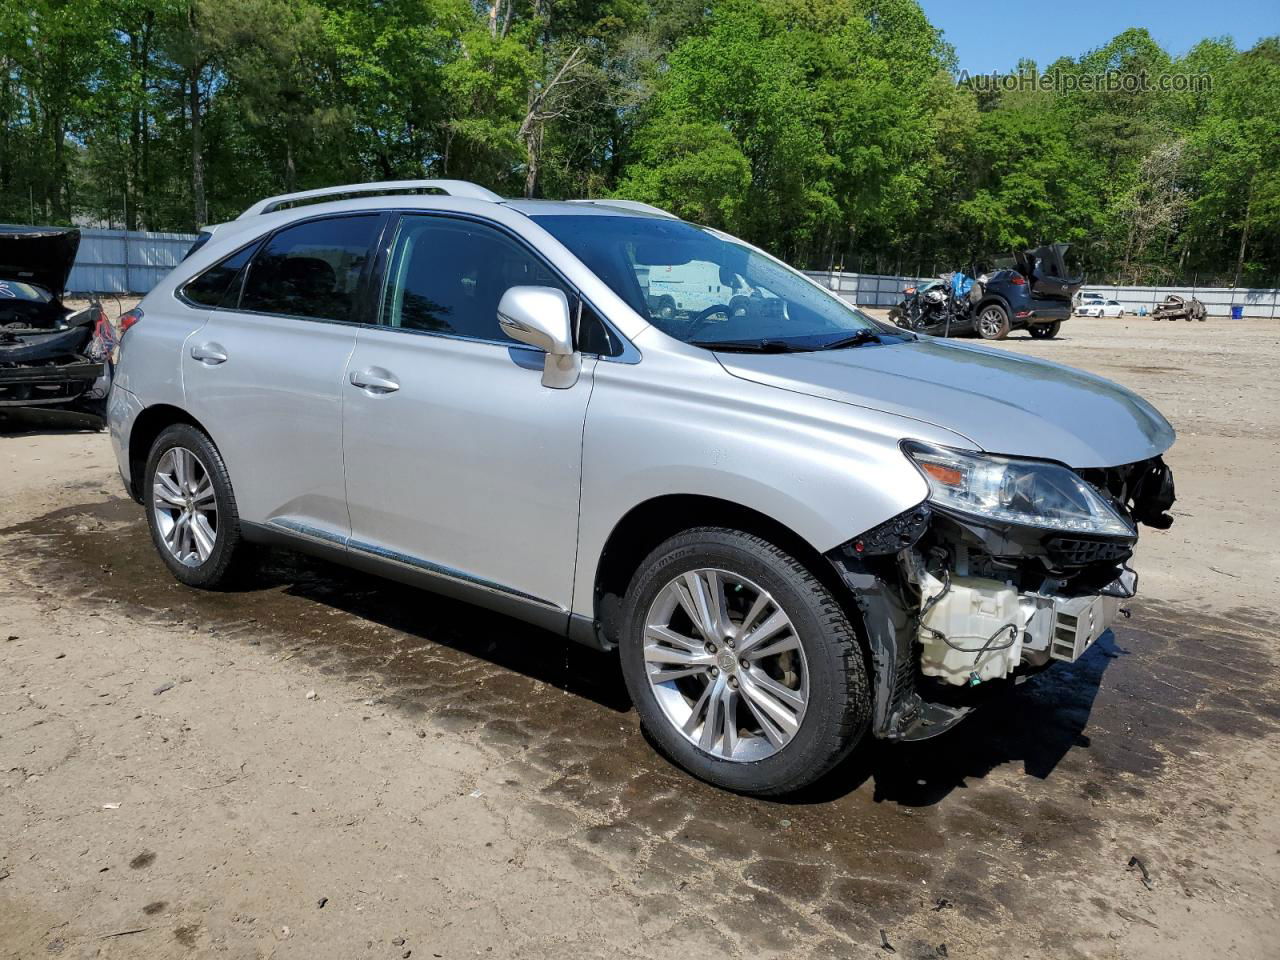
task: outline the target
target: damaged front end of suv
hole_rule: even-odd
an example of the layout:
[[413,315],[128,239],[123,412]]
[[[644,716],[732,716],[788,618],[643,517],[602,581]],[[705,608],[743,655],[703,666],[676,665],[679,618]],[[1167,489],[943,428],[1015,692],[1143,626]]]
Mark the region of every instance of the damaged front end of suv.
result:
[[997,456],[907,441],[902,450],[929,483],[927,500],[834,549],[828,556],[860,607],[875,676],[872,734],[888,740],[920,740],[945,732],[996,691],[1061,661],[1074,662],[1106,631],[1137,587],[1137,574],[1128,566],[1141,524],[1164,530],[1173,522],[1168,512],[1175,499],[1172,475],[1160,456],[1113,468],[1074,470],[1060,463]]

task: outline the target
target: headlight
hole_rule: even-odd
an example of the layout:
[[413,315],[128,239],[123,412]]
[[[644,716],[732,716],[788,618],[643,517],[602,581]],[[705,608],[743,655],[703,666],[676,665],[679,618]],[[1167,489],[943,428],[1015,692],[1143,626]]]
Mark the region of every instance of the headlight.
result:
[[1133,537],[1136,530],[1090,485],[1067,467],[1049,463],[1016,460],[908,442],[903,448],[929,482],[931,502],[941,507],[998,521],[1084,534]]

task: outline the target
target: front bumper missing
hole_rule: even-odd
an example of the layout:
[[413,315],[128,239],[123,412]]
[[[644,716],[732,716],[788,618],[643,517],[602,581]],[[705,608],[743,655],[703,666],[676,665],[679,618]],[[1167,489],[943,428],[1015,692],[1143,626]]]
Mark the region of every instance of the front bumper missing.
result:
[[[993,694],[1043,670],[1055,661],[1072,662],[1085,655],[1118,617],[1121,601],[1136,594],[1137,576],[1126,564],[1136,538],[1066,537],[1037,529],[982,522],[932,509],[926,502],[892,519],[826,554],[859,609],[874,681],[871,733],[887,740],[922,740],[947,731]],[[1162,528],[1168,525],[1167,509],[1173,502],[1172,477],[1158,458],[1088,478],[1097,487],[1112,490],[1113,498],[1135,520]],[[942,593],[938,577],[944,579],[956,609],[940,610],[946,630],[932,629],[930,598]],[[929,644],[940,635],[944,641],[964,638],[961,643]]]

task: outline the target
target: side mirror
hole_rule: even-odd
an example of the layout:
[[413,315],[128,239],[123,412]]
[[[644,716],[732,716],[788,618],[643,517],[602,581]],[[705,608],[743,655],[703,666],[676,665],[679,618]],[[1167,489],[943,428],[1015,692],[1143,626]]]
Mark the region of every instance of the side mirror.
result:
[[574,351],[572,326],[567,296],[560,290],[552,287],[530,286],[516,286],[508,289],[502,297],[497,310],[498,323],[505,334],[515,340],[533,346],[546,354],[542,379],[543,386],[559,389],[571,388],[578,380],[581,363],[580,354]]

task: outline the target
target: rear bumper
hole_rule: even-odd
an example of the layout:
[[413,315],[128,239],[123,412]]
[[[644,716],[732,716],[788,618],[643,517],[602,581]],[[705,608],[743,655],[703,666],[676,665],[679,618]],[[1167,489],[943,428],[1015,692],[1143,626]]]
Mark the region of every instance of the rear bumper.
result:
[[1058,322],[1069,319],[1072,315],[1072,308],[1068,302],[1061,305],[1036,303],[1029,307],[1020,308],[1015,310],[1014,321],[1028,324]]
[[105,372],[105,364],[85,361],[77,361],[63,364],[38,364],[0,368],[0,406],[45,406],[69,403],[79,399]]
[[117,384],[113,384],[107,399],[107,422],[112,446],[125,487],[130,496],[137,500],[133,487],[129,452],[131,431],[138,416],[144,408],[142,402],[131,392]]

